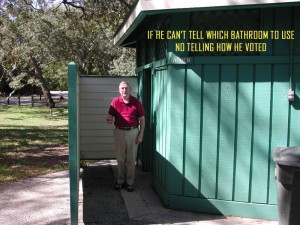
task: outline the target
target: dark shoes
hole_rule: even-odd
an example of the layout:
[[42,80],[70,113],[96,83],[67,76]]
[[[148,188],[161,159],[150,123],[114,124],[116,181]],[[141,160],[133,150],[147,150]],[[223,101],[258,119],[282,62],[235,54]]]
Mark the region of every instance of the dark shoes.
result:
[[127,191],[130,192],[136,191],[135,190],[135,189],[133,185],[128,185],[127,187]]
[[[124,186],[125,188],[125,184],[115,184],[114,189],[115,190],[119,190],[123,188]],[[135,191],[135,187],[132,185],[127,185],[127,190],[128,192],[132,192]]]
[[124,184],[115,184],[114,189],[115,190],[119,190],[124,187]]

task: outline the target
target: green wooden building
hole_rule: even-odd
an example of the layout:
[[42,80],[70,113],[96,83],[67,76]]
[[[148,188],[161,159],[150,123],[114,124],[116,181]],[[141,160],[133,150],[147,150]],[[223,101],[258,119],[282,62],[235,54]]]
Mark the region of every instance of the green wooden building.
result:
[[[115,44],[121,46],[135,48],[137,64],[136,72],[139,78],[139,95],[145,105],[147,122],[145,138],[139,152],[144,168],[152,172],[154,188],[165,205],[170,208],[218,214],[277,220],[277,204],[276,181],[274,175],[275,165],[271,156],[277,146],[300,146],[300,98],[300,1],[269,0],[253,1],[226,1],[141,0],[136,5],[115,36]],[[288,90],[295,91],[294,101],[288,101]],[[207,35],[207,31],[223,31],[214,33],[210,39]],[[245,50],[247,45],[254,48]],[[189,31],[196,31],[189,36]]]

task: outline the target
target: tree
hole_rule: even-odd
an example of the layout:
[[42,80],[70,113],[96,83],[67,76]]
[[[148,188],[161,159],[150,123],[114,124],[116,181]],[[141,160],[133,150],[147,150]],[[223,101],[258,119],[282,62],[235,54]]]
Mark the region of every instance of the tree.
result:
[[109,74],[114,75],[122,76],[131,75],[135,74],[135,50],[131,49],[123,48],[121,50],[122,52],[119,57],[112,60],[110,67]]
[[[45,2],[47,1],[13,0],[15,1],[4,0],[0,13],[0,21],[2,28],[0,32],[1,43],[0,46],[0,55],[3,59],[0,63],[3,70],[1,77],[5,76],[15,88],[20,87],[17,83],[25,85],[31,83],[39,84],[42,89],[45,98],[48,102],[49,106],[53,107],[54,103],[51,97],[49,89],[49,85],[59,86],[58,80],[62,81],[66,87],[66,76],[62,77],[57,75],[57,71],[65,71],[68,62],[73,61],[77,63],[80,73],[85,74],[101,74],[106,75],[110,73],[121,74],[116,63],[124,60],[126,65],[122,70],[126,73],[133,71],[134,65],[133,52],[118,48],[113,45],[113,35],[125,16],[134,1],[127,2],[124,0],[115,1],[101,0],[75,2],[62,0],[54,5],[53,1]],[[131,62],[127,61],[132,58]]]
[[[100,74],[104,75],[113,74],[113,72],[119,73],[113,63],[116,59],[126,59],[124,55],[129,56],[125,62],[123,62],[132,67],[126,70],[126,74],[129,71],[133,72],[135,66],[134,51],[124,50],[113,45],[113,37],[115,32],[122,22],[130,9],[133,5],[134,1],[130,0],[127,2],[124,0],[118,0],[114,1],[108,0],[96,0],[94,1],[83,1],[77,4],[71,1],[61,1],[59,6],[65,6],[66,10],[66,17],[69,25],[66,31],[69,37],[73,37],[73,46],[69,48],[74,50],[70,54],[77,58],[74,61],[78,64],[79,70],[82,74]],[[81,13],[74,13],[74,8],[75,6],[75,11]],[[128,58],[132,60],[130,64]]]
[[51,60],[45,49],[41,48],[41,42],[46,33],[36,28],[36,24],[33,22],[43,17],[39,14],[43,12],[33,12],[24,5],[22,1],[15,1],[14,4],[10,3],[5,6],[6,12],[1,12],[1,16],[3,28],[1,34],[1,47],[4,51],[4,56],[6,60],[1,64],[5,67],[4,74],[10,82],[10,85],[14,88],[13,92],[27,84],[20,85],[27,77],[27,82],[35,82],[41,87],[45,99],[49,107],[52,108],[56,106],[51,96],[50,91],[43,76],[43,65],[46,60]]

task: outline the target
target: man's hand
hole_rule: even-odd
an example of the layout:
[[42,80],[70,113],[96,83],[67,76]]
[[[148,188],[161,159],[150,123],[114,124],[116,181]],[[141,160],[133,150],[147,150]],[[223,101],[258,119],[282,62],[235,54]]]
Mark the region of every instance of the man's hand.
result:
[[137,136],[135,142],[137,143],[135,144],[140,144],[143,140],[143,132],[140,131]]
[[145,123],[145,117],[143,116],[138,118],[139,120],[140,125],[140,129],[135,141],[137,145],[138,144],[141,143],[143,140],[144,133]]
[[106,116],[106,120],[107,124],[112,124],[113,122],[113,116],[109,114]]

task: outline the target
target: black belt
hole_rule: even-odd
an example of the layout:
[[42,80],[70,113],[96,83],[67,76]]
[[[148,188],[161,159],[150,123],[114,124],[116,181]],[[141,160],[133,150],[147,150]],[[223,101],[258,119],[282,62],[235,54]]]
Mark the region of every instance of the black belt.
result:
[[116,127],[117,129],[126,130],[132,130],[138,128],[137,126],[133,127]]

